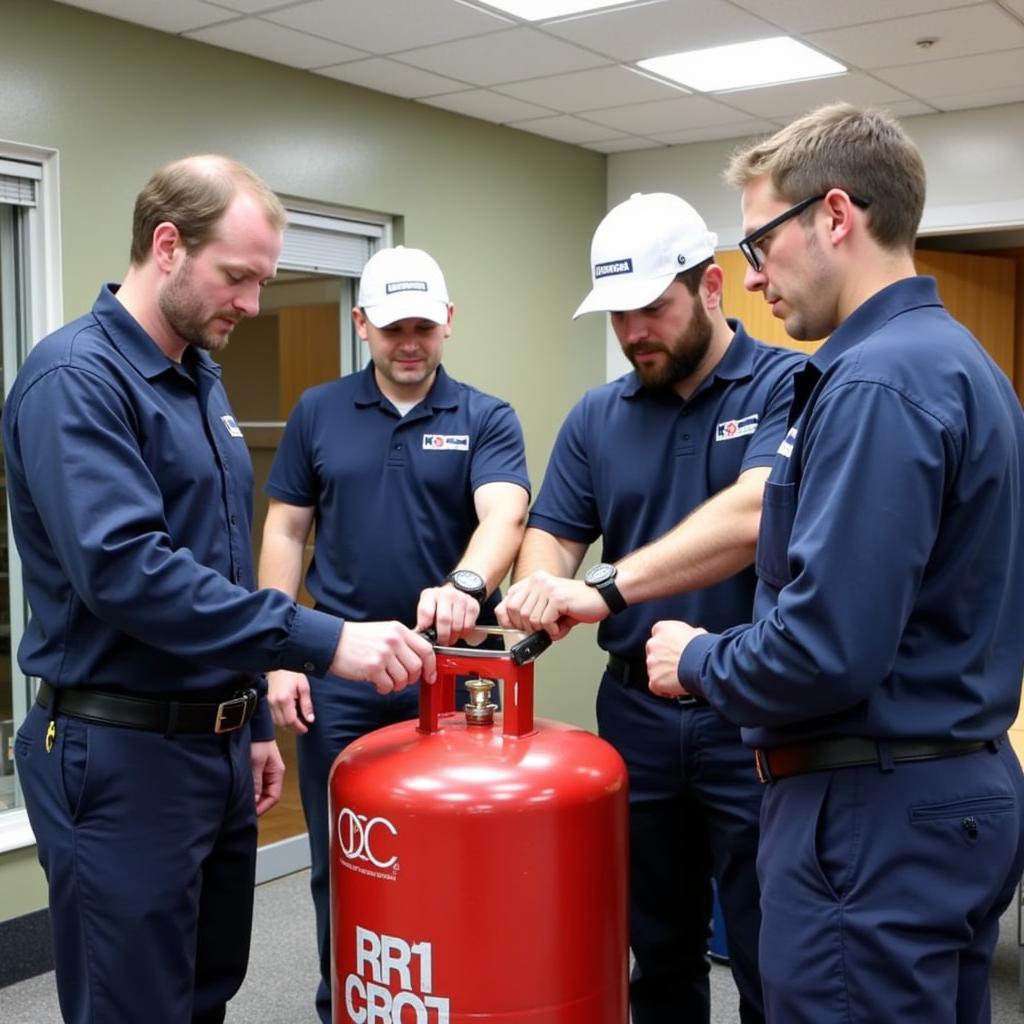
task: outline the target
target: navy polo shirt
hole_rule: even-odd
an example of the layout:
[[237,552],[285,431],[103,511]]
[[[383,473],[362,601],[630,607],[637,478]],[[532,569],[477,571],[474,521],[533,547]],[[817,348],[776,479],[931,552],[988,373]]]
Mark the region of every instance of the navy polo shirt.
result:
[[[613,562],[666,533],[704,501],[730,485],[748,468],[771,465],[786,429],[793,371],[805,361],[800,353],[762,344],[749,336],[738,321],[728,321],[736,332],[721,360],[686,402],[677,395],[655,393],[643,388],[634,372],[588,392],[569,414],[558,435],[541,490],[529,518],[529,525],[568,540],[589,544],[603,536],[603,560]],[[712,587],[634,605],[599,624],[599,646],[622,657],[642,659],[653,622],[663,619],[684,619],[717,630],[750,620],[756,579],[750,568]]]
[[[394,619],[413,626],[421,589],[440,584],[458,562],[478,524],[473,495],[477,488],[492,482],[511,482],[529,490],[521,425],[509,404],[450,378],[441,366],[427,396],[403,417],[377,387],[372,364],[360,372],[306,390],[290,415],[265,490],[269,496],[294,506],[316,508],[314,555],[305,582],[318,607],[357,621]],[[495,594],[488,603],[488,610],[500,599]]]
[[748,745],[771,746],[824,734],[849,734],[880,738],[996,739],[1017,715],[1024,652],[1024,554],[1021,537],[1024,413],[1010,383],[977,342],[941,305],[933,278],[919,277],[897,282],[870,298],[845,321],[797,378],[794,422],[766,488],[757,558],[759,581],[753,626],[691,641],[680,661],[679,680],[742,726]]
[[224,695],[241,686],[266,685],[256,674],[274,667],[330,666],[341,625],[271,590],[255,592],[250,536],[253,475],[245,441],[232,416],[216,363],[205,353],[188,347],[181,365],[168,359],[115,297],[113,287],[102,289],[92,311],[44,339],[31,350],[10,392],[3,416],[8,499],[31,615],[18,653],[21,669],[58,687],[94,686],[140,693]]

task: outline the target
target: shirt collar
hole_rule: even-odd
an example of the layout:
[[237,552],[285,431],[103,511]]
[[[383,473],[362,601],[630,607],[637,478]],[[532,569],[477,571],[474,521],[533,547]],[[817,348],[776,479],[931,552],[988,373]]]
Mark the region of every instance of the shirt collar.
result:
[[[118,284],[107,284],[102,287],[93,307],[93,314],[119,353],[148,381],[171,371],[191,381],[191,377],[187,370],[166,356],[156,343],[116,297]],[[192,355],[192,367],[219,377],[222,369],[204,350],[189,345]]]
[[[441,365],[438,365],[435,378],[430,390],[420,404],[437,409],[454,408],[458,406],[458,388]],[[390,402],[381,391],[376,381],[372,362],[358,374],[354,403],[359,407],[377,405],[383,407],[385,402],[390,406]]]
[[[755,343],[738,319],[727,318],[727,322],[734,334],[720,360],[701,382],[688,401],[692,401],[694,396],[710,387],[713,380],[739,380],[752,378],[754,371]],[[626,377],[626,385],[623,391],[623,398],[632,398],[642,394],[649,394],[639,380],[634,370]]]
[[842,355],[857,345],[868,341],[870,336],[896,316],[911,309],[942,305],[938,292],[936,280],[932,277],[922,275],[897,281],[876,293],[859,306],[818,349],[794,376],[794,397],[789,416],[789,426],[793,425],[806,405],[812,391],[826,370]]

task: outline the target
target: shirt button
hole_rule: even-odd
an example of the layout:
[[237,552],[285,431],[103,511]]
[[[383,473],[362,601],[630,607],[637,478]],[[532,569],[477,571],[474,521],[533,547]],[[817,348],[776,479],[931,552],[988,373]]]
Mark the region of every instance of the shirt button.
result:
[[688,440],[690,439],[690,435],[688,434],[684,434],[683,437],[684,440]]
[[233,513],[230,517],[230,523],[232,526],[237,525],[237,518]]
[[234,581],[236,584],[241,582],[242,575],[240,570],[236,569],[234,572]]
[[309,661],[305,662],[303,667],[306,672],[313,672],[315,667],[313,663]]
[[398,451],[402,450],[403,446],[401,443],[396,443],[394,446],[394,451]]

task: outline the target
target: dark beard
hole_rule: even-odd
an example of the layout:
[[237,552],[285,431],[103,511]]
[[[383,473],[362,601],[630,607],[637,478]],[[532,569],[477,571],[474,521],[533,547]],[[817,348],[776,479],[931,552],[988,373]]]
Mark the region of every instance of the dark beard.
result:
[[657,350],[665,352],[669,358],[661,368],[644,368],[637,366],[632,348],[627,353],[627,357],[633,365],[638,378],[645,389],[655,393],[674,393],[675,385],[691,377],[700,367],[710,348],[713,332],[711,321],[700,304],[696,302],[689,326],[676,340],[673,346],[654,346]]

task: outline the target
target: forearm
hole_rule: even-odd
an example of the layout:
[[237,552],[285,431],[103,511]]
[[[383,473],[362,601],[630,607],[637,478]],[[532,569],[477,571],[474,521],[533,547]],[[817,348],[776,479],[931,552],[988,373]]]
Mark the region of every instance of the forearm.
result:
[[300,541],[282,534],[265,531],[260,556],[258,572],[258,580],[260,588],[273,588],[281,591],[294,598],[298,593],[302,578],[304,544]]
[[472,535],[458,565],[451,568],[464,568],[473,570],[485,578],[488,594],[495,590],[510,568],[523,536],[524,524],[522,515],[511,516],[492,513],[482,520]]
[[673,529],[655,541],[633,552],[618,563],[617,585],[629,605],[714,585],[738,573],[753,563],[759,529],[763,488],[769,469],[749,469],[736,483],[705,502]]
[[559,577],[574,578],[586,551],[586,544],[557,537],[543,530],[527,527],[513,571],[513,580],[518,581],[537,571],[543,571]]

